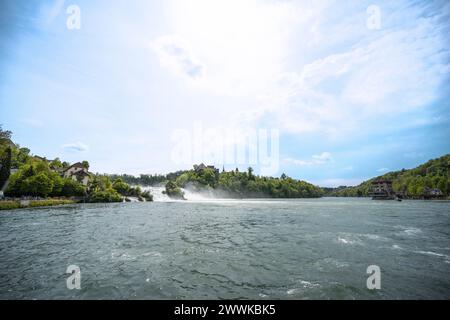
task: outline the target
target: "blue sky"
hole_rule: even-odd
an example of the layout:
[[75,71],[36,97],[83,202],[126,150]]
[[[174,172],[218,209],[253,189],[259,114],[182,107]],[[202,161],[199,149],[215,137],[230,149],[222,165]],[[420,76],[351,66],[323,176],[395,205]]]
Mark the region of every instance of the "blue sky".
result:
[[[0,5],[0,124],[14,132],[14,140],[39,155],[71,161],[89,160],[93,172],[124,173],[162,173],[189,167],[191,163],[178,163],[173,155],[174,144],[173,135],[178,130],[194,133],[196,125],[223,130],[277,130],[279,134],[278,175],[283,173],[324,186],[352,185],[387,171],[413,167],[427,160],[450,152],[449,100],[450,86],[450,3],[446,1],[290,1],[286,0],[228,1],[194,0],[190,1],[27,1],[5,0]],[[75,4],[80,10],[80,29],[67,29],[67,7]],[[374,12],[370,9],[374,4],[380,13],[377,28],[370,27]],[[213,147],[217,142],[209,141],[203,148]]]

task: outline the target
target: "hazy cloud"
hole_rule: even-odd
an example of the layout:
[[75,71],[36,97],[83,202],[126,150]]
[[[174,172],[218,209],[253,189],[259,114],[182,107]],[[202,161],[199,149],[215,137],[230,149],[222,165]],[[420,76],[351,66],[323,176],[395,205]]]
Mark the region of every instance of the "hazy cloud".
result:
[[327,152],[322,152],[321,154],[312,156],[311,159],[305,160],[290,158],[289,157],[284,159],[285,162],[288,163],[300,166],[319,165],[325,164],[331,162],[332,162],[332,158],[331,153]]
[[89,150],[89,147],[85,144],[81,142],[74,142],[76,143],[71,143],[65,144],[61,146],[64,150],[71,152],[84,152]]
[[[438,88],[449,79],[449,46],[445,36],[450,26],[443,23],[450,7],[446,5],[446,10],[422,18],[420,9],[415,12],[417,21],[415,25],[408,25],[389,29],[385,28],[376,34],[357,41],[361,29],[348,29],[346,41],[353,36],[355,43],[350,46],[342,46],[338,44],[327,53],[303,65],[300,70],[281,73],[262,99],[265,110],[261,114],[261,119],[269,119],[271,125],[278,126],[286,132],[295,134],[311,132],[320,132],[332,137],[338,135],[343,137],[357,133],[371,132],[373,123],[380,129],[380,118],[385,124],[398,118],[400,114],[409,116],[405,126],[416,127],[423,116],[417,111],[421,108],[428,107],[442,95]],[[339,24],[321,28],[329,34],[338,35]],[[327,37],[318,36],[316,40],[320,45],[327,46]],[[318,17],[323,16],[323,12],[319,12]],[[397,122],[396,126],[402,125]]]
[[184,40],[176,36],[161,36],[151,43],[150,46],[157,54],[161,63],[172,70],[175,73],[185,75],[191,78],[201,77],[204,72],[204,67],[194,56],[191,51],[189,44]]

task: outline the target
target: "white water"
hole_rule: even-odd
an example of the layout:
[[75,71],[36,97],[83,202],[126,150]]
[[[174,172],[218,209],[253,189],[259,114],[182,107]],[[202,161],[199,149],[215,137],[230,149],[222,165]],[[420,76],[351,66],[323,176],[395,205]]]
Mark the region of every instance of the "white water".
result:
[[207,197],[199,193],[192,191],[188,189],[181,188],[182,192],[184,192],[184,197],[189,201],[201,201],[210,200],[214,200],[214,198],[212,197]]
[[[144,191],[150,191],[150,192],[153,196],[153,200],[156,202],[165,202],[182,201],[186,201],[184,200],[178,200],[172,199],[162,192],[166,190],[164,186],[151,186],[149,187],[142,187],[140,188]],[[207,197],[201,194],[188,189],[182,188],[181,189],[184,194],[185,199],[188,201],[203,201],[212,200],[215,198],[211,197]]]
[[172,201],[166,194],[162,194],[165,189],[165,187],[153,186],[149,187],[142,187],[140,188],[144,191],[149,191],[153,196],[153,201],[158,202],[165,202]]
[[185,200],[172,199],[162,192],[166,190],[164,186],[140,186],[142,191],[149,191],[153,196],[153,201],[158,202],[204,202],[237,203],[268,203],[273,204],[280,203],[285,200],[265,199],[261,198],[257,199],[240,199],[220,197],[215,196],[212,192],[205,191],[201,193],[185,188],[180,188],[184,193]]
[[[130,200],[130,202],[140,202],[138,198],[136,197],[128,197],[126,198]],[[126,202],[125,199],[124,202]]]

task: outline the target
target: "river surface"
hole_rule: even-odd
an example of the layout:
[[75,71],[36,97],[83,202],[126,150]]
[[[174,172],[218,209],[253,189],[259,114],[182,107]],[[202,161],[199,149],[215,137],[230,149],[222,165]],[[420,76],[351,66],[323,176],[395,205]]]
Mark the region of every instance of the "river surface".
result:
[[[223,200],[104,204],[83,204],[0,212],[0,299],[215,299],[403,299],[408,298],[431,299],[450,299],[450,202],[441,201],[373,201],[369,199],[337,198],[293,200]],[[381,290],[367,290],[366,281],[369,276],[366,272],[369,265],[378,265],[381,271]],[[68,265],[77,265],[81,271],[81,289],[67,290],[66,280],[71,275],[65,273]]]

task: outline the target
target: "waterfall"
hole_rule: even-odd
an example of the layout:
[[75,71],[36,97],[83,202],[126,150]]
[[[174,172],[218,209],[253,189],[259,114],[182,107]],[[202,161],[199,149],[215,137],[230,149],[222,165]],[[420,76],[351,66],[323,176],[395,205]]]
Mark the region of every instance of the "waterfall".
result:
[[[186,201],[184,200],[175,200],[171,198],[162,192],[166,190],[164,186],[151,186],[145,187],[141,186],[142,191],[150,191],[150,192],[153,196],[153,201],[157,202],[180,201]],[[211,199],[211,198],[194,191],[188,189],[182,188],[181,189],[184,194],[185,199],[188,201],[201,201]]]
[[188,189],[182,188],[181,189],[182,191],[186,200],[195,201],[202,201],[210,199],[211,198],[206,197],[200,193]]
[[153,201],[158,202],[162,202],[173,201],[165,194],[163,194],[163,191],[165,191],[165,187],[163,186],[152,186],[148,187],[142,187],[140,188],[144,191],[149,191],[153,196]]

